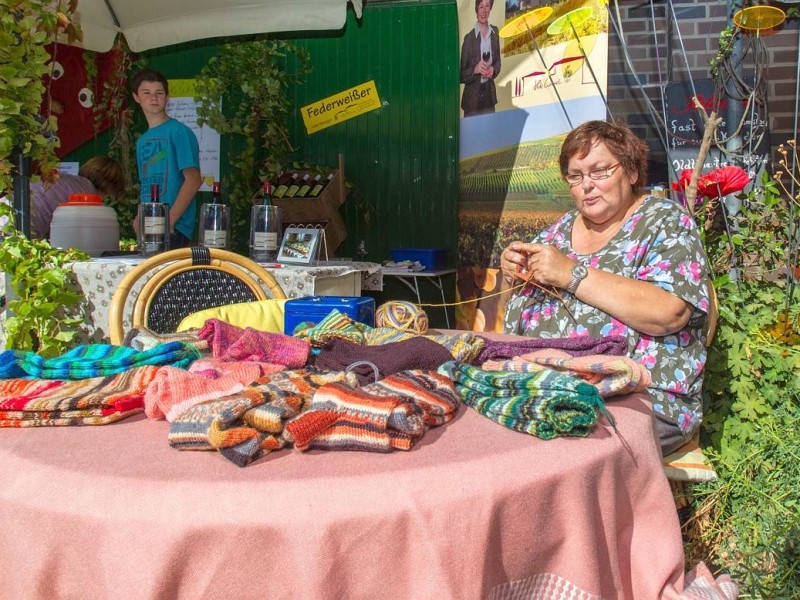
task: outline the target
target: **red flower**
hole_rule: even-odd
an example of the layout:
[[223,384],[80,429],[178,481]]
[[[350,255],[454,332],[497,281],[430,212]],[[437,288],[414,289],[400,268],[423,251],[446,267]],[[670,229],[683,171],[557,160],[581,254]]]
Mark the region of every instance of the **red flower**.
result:
[[[716,198],[740,191],[750,182],[750,178],[742,168],[735,166],[726,166],[715,169],[708,173],[699,175],[697,187],[697,198]],[[691,180],[693,169],[685,169],[681,174],[678,182],[672,184],[673,189],[684,193]]]

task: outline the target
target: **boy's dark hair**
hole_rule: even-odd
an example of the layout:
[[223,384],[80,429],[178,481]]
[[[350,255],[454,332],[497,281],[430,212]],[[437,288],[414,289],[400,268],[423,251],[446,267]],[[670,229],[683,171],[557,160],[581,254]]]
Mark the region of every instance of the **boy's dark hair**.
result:
[[131,81],[131,91],[134,93],[138,93],[139,86],[144,82],[160,82],[163,86],[166,94],[169,95],[168,81],[162,73],[153,69],[142,69],[134,75]]

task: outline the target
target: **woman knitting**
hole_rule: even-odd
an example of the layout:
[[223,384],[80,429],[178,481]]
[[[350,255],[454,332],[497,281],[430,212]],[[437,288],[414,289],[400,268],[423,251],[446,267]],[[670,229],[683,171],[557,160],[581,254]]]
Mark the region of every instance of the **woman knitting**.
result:
[[701,387],[706,356],[705,338],[709,305],[707,270],[698,231],[692,218],[678,203],[641,193],[646,180],[647,146],[626,127],[592,120],[568,133],[559,156],[560,172],[568,184],[576,207],[529,242],[513,241],[501,254],[501,267],[506,285],[530,281],[510,299],[505,318],[505,332],[543,338],[624,335],[628,341],[628,356],[650,369],[652,399],[662,451],[665,455],[684,444],[698,427],[702,417]]

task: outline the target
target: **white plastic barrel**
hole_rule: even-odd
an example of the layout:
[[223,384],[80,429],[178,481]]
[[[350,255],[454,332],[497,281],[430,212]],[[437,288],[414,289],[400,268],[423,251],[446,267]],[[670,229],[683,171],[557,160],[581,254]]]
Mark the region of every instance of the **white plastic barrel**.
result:
[[119,251],[119,226],[114,208],[103,205],[102,196],[91,194],[71,194],[67,203],[60,203],[54,212],[50,230],[50,242],[52,246],[64,249],[75,248],[83,251],[92,256],[100,256],[104,251]]

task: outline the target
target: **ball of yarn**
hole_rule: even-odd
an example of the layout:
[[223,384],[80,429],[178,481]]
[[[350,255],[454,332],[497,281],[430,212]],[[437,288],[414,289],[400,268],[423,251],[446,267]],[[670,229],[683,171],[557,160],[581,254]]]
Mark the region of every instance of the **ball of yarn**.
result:
[[377,310],[375,316],[375,327],[387,327],[418,334],[425,334],[428,330],[428,317],[424,310],[411,302],[401,301],[390,301],[381,305]]

